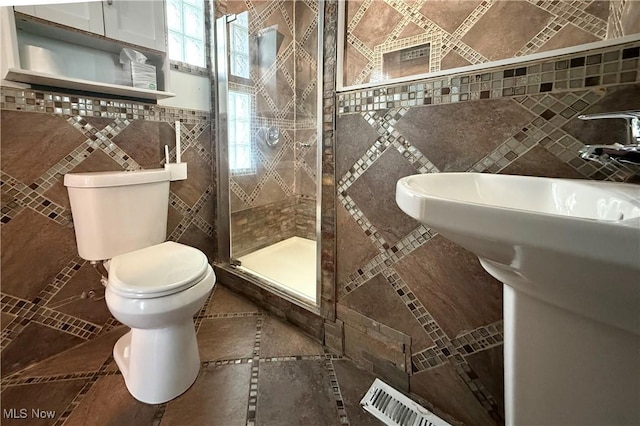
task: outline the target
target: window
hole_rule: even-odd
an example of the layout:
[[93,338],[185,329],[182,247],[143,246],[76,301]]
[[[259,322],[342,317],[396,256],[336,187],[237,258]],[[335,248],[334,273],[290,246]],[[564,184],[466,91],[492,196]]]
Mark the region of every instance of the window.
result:
[[238,14],[235,20],[230,25],[230,73],[231,75],[247,79],[250,79],[249,70],[249,45],[248,12],[243,12],[245,13]]
[[203,0],[167,0],[166,6],[167,10],[168,42],[169,59],[178,61],[201,67],[206,67],[205,58],[204,4]]
[[251,125],[251,94],[233,90],[229,90],[229,108],[228,113],[229,133],[228,137],[229,143],[229,166],[232,174],[252,174],[256,172],[255,160],[253,151]]

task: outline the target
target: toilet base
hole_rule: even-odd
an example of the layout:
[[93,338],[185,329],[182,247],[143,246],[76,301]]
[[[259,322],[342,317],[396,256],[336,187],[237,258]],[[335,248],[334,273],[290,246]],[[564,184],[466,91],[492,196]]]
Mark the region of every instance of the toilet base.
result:
[[185,392],[196,380],[200,366],[200,361],[193,320],[190,318],[182,323],[159,329],[132,329],[118,340],[113,349],[114,358],[123,376],[127,387],[132,396],[143,403],[156,404],[166,402]]

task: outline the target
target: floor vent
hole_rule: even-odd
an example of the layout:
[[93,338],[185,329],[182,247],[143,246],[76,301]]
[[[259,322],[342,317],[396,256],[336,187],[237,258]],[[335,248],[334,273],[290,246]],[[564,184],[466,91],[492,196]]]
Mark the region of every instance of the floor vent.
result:
[[375,379],[371,387],[360,402],[364,409],[372,414],[386,425],[417,426],[450,426],[449,424],[379,379]]

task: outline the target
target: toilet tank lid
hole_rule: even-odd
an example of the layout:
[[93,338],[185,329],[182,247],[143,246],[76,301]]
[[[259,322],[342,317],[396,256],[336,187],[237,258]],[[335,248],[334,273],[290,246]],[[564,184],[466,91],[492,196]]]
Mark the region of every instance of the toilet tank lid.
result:
[[169,181],[171,175],[169,170],[161,169],[146,169],[148,170],[124,171],[98,172],[76,173],[67,173],[64,177],[64,185],[68,187],[86,188],[123,186],[128,185],[149,183],[165,181]]

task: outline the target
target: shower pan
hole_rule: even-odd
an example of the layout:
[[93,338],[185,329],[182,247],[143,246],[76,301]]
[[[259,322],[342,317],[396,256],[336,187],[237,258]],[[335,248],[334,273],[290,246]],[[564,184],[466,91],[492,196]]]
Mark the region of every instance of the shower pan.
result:
[[218,177],[219,260],[252,277],[251,281],[312,311],[319,311],[319,268],[320,244],[319,205],[320,197],[318,137],[320,133],[318,80],[322,11],[317,2],[279,0],[263,3],[216,19],[216,40]]

